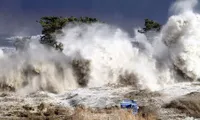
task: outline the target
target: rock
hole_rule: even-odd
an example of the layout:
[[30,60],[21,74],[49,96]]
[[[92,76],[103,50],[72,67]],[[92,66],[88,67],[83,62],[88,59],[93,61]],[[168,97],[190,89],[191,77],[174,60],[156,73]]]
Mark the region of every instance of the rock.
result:
[[173,100],[169,103],[164,105],[163,107],[168,108],[172,108],[177,110],[181,113],[184,113],[188,115],[193,117],[198,118],[200,117],[200,92],[193,92],[191,93],[190,93],[186,95],[180,97],[174,100]]

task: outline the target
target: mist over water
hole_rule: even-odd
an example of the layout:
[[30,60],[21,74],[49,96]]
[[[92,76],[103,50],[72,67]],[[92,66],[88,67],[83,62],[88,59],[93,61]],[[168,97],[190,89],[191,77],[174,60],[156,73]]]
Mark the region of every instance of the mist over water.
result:
[[199,66],[200,64],[198,62],[200,58],[199,55],[200,46],[199,42],[200,34],[199,36],[200,29],[196,26],[199,26],[200,22],[200,16],[199,14],[194,12],[193,7],[197,6],[198,1],[197,0],[193,0],[189,1],[183,0],[184,1],[179,1],[173,5],[175,6],[173,7],[179,6],[175,9],[182,7],[184,7],[180,9],[180,14],[176,15],[170,17],[167,23],[164,27],[161,33],[162,37],[162,39],[166,44],[169,47],[170,55],[173,61],[173,64],[177,67],[185,74],[192,79],[195,80],[199,79]]
[[[0,77],[1,79],[0,84],[1,88],[12,89],[21,93],[28,93],[42,90],[59,93],[71,89],[82,87],[77,81],[77,77],[73,68],[72,63],[73,59],[82,59],[89,60],[90,62],[87,80],[85,87],[98,87],[110,84],[119,84],[119,83],[135,85],[139,86],[139,89],[143,89],[158,90],[168,85],[173,84],[178,81],[185,81],[183,77],[177,74],[175,67],[182,71],[184,75],[196,81],[200,76],[200,51],[200,34],[199,36],[200,28],[196,26],[200,26],[200,15],[192,10],[198,2],[197,0],[192,0],[188,1],[184,0],[173,4],[170,10],[174,11],[175,15],[171,16],[163,27],[160,33],[150,32],[146,34],[138,33],[136,28],[134,37],[130,37],[128,33],[119,28],[107,24],[77,25],[68,25],[63,29],[64,35],[60,36],[57,36],[57,40],[64,44],[63,54],[47,48],[39,43],[39,37],[32,37],[30,42],[24,51],[17,51],[11,54],[4,54],[0,51]],[[87,66],[83,64],[81,67],[84,71]]]

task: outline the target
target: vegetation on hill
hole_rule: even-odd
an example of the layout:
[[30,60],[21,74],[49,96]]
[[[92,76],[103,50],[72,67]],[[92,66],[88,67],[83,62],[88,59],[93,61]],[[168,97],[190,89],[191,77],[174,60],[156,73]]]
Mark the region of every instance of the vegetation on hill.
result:
[[[42,37],[40,38],[40,42],[45,45],[55,48],[57,50],[62,51],[63,49],[63,44],[57,41],[56,40],[56,35],[58,34],[62,34],[62,28],[68,24],[70,23],[75,24],[89,24],[97,22],[101,22],[95,18],[86,17],[82,17],[78,18],[74,17],[73,16],[64,18],[65,17],[50,16],[46,16],[41,18],[39,19],[41,20],[37,21],[42,27]],[[161,25],[158,23],[154,21],[149,19],[145,19],[145,26],[142,30],[138,30],[138,32],[143,33],[145,33],[149,31],[160,31],[161,29]]]
[[152,20],[146,19],[145,20],[145,25],[144,23],[145,27],[142,29],[144,30],[138,30],[138,32],[143,33],[145,33],[149,31],[153,31],[151,30],[159,32],[160,31],[162,26],[158,23]]
[[[56,35],[61,34],[63,34],[62,30],[66,25],[70,23],[73,24],[89,24],[99,22],[96,18],[84,17],[76,18],[72,16],[67,18],[51,16],[46,16],[44,17],[43,17],[38,21],[42,27],[42,35],[40,39],[40,42],[45,45],[50,47],[51,48],[55,48],[56,50],[63,51],[63,44],[57,41],[56,39]],[[87,86],[89,78],[90,68],[90,61],[83,58],[79,58],[81,59],[74,59],[71,64],[75,75],[77,79],[77,82],[81,88]]]
[[61,17],[51,16],[46,16],[44,17],[43,17],[38,21],[42,27],[42,36],[40,40],[41,43],[55,48],[57,50],[62,51],[63,49],[63,44],[59,42],[56,41],[56,34],[62,34],[62,31],[61,31],[63,27],[70,23],[75,24],[81,24],[86,23],[84,24],[89,24],[97,22],[99,22],[96,18],[84,17],[77,18],[72,16],[72,17],[65,18]]

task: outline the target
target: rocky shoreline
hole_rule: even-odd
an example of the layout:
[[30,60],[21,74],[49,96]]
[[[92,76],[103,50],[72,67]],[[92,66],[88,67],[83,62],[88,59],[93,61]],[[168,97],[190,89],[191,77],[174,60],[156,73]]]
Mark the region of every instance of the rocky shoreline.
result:
[[[149,90],[137,90],[133,88],[127,87],[119,87],[109,86],[111,87],[87,88],[82,88],[78,90],[73,91],[69,91],[65,93],[59,95],[50,93],[42,92],[38,92],[30,94],[25,96],[21,96],[16,93],[12,92],[1,92],[0,97],[0,120],[25,120],[29,119],[36,120],[98,120],[155,120],[196,120],[192,117],[199,118],[200,109],[197,107],[200,106],[200,102],[198,102],[198,98],[200,98],[200,92],[190,92],[186,94],[176,97],[169,99],[169,96],[162,94],[159,92],[149,92]],[[139,107],[140,105],[139,113],[135,116],[133,115],[131,110],[122,109],[118,106],[120,101],[126,98],[137,100]],[[74,102],[72,105],[72,101]]]

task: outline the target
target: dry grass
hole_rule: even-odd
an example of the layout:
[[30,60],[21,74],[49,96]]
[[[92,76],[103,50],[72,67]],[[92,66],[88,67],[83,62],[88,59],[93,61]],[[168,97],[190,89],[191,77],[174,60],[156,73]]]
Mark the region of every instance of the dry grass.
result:
[[156,120],[156,115],[152,113],[146,113],[142,111],[140,111],[138,115],[133,115],[131,110],[120,109],[116,107],[115,108],[99,109],[92,109],[81,107],[80,106],[76,108],[74,109],[76,110],[70,110],[66,108],[52,105],[44,104],[43,103],[36,107],[33,107],[26,105],[22,107],[22,110],[14,111],[13,111],[4,115],[5,116],[0,118],[2,120],[47,120]]
[[94,110],[88,109],[78,108],[75,110],[75,114],[74,114],[71,116],[65,119],[68,120],[156,120],[156,115],[149,113],[150,114],[145,114],[141,112],[137,115],[133,115],[132,112],[132,110],[121,109],[115,108],[106,109],[100,110]]

